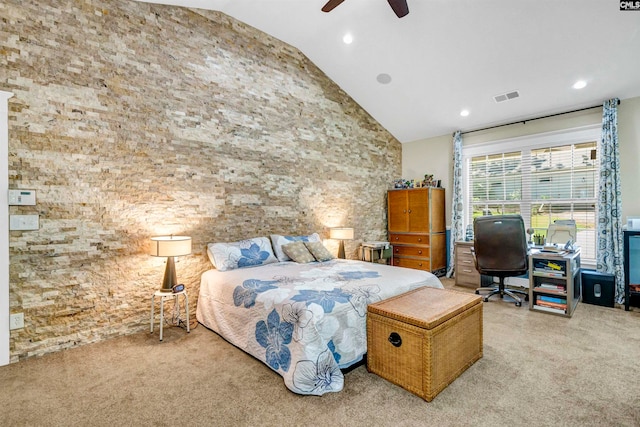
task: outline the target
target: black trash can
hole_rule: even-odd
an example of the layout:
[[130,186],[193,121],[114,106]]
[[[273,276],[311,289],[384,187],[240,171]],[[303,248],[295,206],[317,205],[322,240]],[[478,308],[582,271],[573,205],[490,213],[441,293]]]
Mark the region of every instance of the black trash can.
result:
[[582,302],[597,305],[608,307],[614,307],[615,299],[615,278],[613,274],[595,272],[595,270],[585,270],[583,269],[581,273],[582,289]]

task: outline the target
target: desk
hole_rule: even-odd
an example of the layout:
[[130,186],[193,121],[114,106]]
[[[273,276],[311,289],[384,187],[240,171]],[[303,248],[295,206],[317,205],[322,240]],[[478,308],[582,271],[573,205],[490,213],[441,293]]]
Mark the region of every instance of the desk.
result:
[[567,317],[571,317],[581,297],[580,250],[579,248],[572,253],[551,253],[532,249],[529,256],[529,300],[530,310],[538,311],[555,314]]

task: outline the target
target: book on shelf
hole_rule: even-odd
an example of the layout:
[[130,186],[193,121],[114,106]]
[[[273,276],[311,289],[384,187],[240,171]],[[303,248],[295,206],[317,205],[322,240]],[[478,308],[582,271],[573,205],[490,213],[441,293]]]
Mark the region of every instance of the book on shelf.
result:
[[535,269],[534,267],[534,273],[547,277],[560,278],[564,278],[565,276],[564,272],[559,272],[547,270]]
[[567,308],[567,304],[565,302],[564,304],[560,303],[551,302],[538,299],[536,302],[536,305],[553,308],[564,310],[568,309]]
[[545,258],[534,258],[533,266],[534,270],[539,271],[560,273],[564,274],[566,271],[566,262],[564,261],[544,259]]
[[537,305],[537,304],[533,306],[534,308],[535,309],[552,313],[561,314],[566,314],[566,310],[562,309],[552,308],[552,307]]
[[537,297],[539,302],[540,301],[541,301],[553,303],[562,304],[566,305],[567,301],[566,298],[562,298],[549,296],[545,295],[540,295]]
[[545,289],[555,290],[562,291],[566,291],[566,285],[547,283],[540,283],[537,287]]
[[554,295],[565,296],[568,294],[564,288],[560,289],[552,289],[548,288],[534,287],[533,290],[538,293],[542,293]]

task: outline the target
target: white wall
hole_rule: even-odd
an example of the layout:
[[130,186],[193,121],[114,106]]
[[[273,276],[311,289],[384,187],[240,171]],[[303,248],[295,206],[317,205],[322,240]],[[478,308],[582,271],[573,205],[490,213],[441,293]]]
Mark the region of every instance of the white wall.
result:
[[[640,199],[637,188],[640,183],[640,126],[640,97],[623,100],[618,107],[618,124],[622,177],[623,221],[628,216],[640,216]],[[406,179],[421,179],[425,173],[433,173],[436,179],[441,179],[446,190],[447,225],[450,225],[451,201],[451,188],[453,181],[452,160],[453,156],[452,145],[452,134],[402,144],[402,177]],[[595,109],[517,124],[463,135],[463,144],[467,145],[551,131],[601,123],[602,119],[602,109]]]
[[8,99],[14,95],[8,92],[0,91],[0,366],[8,364],[10,360],[9,343],[10,334],[9,329],[9,244],[8,229],[9,231],[8,208]]
[[640,184],[640,96],[632,99],[622,101],[618,111],[618,129],[620,148],[621,170],[622,177],[621,184],[623,221],[626,220],[627,216],[640,216],[640,200],[638,187]]

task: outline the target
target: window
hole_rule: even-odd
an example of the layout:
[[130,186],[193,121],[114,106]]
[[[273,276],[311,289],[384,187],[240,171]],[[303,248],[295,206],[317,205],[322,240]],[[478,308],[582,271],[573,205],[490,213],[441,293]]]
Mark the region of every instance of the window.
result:
[[545,236],[548,226],[557,220],[573,219],[577,226],[577,242],[581,247],[581,258],[583,263],[596,263],[596,210],[598,182],[597,141],[600,136],[600,128],[594,126],[560,132],[534,135],[512,140],[473,145],[463,148],[463,177],[466,205],[465,222],[470,225],[477,216],[495,214],[521,214],[527,228]]

